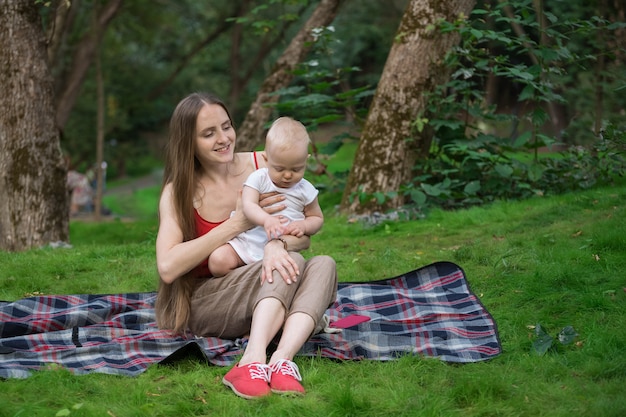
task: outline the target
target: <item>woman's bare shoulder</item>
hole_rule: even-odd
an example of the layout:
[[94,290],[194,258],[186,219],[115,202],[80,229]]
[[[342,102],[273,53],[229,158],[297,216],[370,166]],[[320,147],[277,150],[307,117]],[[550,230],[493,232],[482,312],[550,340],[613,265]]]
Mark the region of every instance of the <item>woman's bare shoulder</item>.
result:
[[172,193],[173,188],[173,184],[171,182],[167,182],[169,183],[164,184],[162,189],[161,192],[161,197],[165,196],[170,197]]
[[266,167],[266,163],[262,151],[256,151],[252,152],[237,152],[237,158],[239,162],[242,166],[246,166],[251,167],[254,169]]
[[161,210],[170,206],[173,196],[173,186],[171,182],[165,184],[162,189],[159,201],[159,205]]
[[253,151],[255,152],[250,152],[250,157],[254,160],[255,164],[255,168],[263,168],[267,166],[266,160],[265,157],[265,152],[263,151]]

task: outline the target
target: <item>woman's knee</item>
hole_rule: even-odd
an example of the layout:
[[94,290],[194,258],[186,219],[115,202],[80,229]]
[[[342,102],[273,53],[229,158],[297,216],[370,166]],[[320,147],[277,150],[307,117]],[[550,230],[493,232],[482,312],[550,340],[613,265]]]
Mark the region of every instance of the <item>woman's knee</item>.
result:
[[319,255],[312,258],[319,262],[323,264],[329,269],[336,270],[336,261],[331,256],[325,255]]
[[290,257],[295,261],[298,266],[298,267],[301,272],[303,271],[305,267],[307,262],[303,256],[300,253],[296,252],[289,252]]
[[314,274],[315,281],[320,285],[336,290],[338,280],[335,260],[331,257],[326,255],[318,255],[308,260],[306,267],[306,274]]
[[311,268],[317,272],[321,275],[326,275],[332,278],[336,276],[336,264],[335,260],[331,257],[327,255],[317,255],[310,259],[307,263],[307,267]]

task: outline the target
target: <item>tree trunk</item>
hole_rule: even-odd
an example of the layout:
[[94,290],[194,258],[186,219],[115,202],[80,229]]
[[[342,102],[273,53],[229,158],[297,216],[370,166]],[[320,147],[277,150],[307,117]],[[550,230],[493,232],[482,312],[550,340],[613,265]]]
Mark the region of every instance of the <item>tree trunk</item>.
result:
[[48,46],[48,63],[51,68],[54,66],[58,57],[58,52],[62,43],[70,10],[71,1],[59,1],[56,5],[54,14],[46,34]]
[[238,151],[252,150],[263,141],[264,126],[269,119],[272,113],[271,105],[279,100],[278,96],[269,96],[274,92],[289,85],[293,78],[293,71],[311,49],[312,35],[312,29],[329,25],[334,19],[339,7],[343,0],[321,0],[319,4],[303,27],[293,39],[276,63],[272,72],[264,81],[257,94],[256,100],[252,104],[241,127],[237,131],[238,140],[237,147]]
[[58,241],[67,241],[69,234],[69,206],[66,167],[60,148],[59,133],[55,123],[53,81],[48,68],[45,39],[36,3],[31,0],[0,0],[0,84],[4,90],[0,97],[0,249],[10,251],[20,251]]
[[[231,75],[230,89],[227,103],[230,110],[231,114],[237,114],[240,98],[250,80],[255,73],[259,69],[266,58],[274,49],[280,43],[284,41],[288,30],[297,20],[288,20],[281,23],[281,29],[275,31],[273,37],[265,36],[260,40],[253,59],[247,58],[247,68],[243,68],[240,52],[241,34],[241,24],[235,25],[232,36],[230,65]],[[305,11],[306,5],[295,14],[300,15]],[[248,4],[244,4],[245,8],[248,9]]]
[[[236,114],[238,99],[245,86],[240,78],[241,64],[241,48],[243,28],[243,24],[235,24],[232,28],[230,37],[231,41],[231,47],[228,65],[229,67],[231,81],[227,101],[231,114]],[[249,8],[249,1],[243,1],[240,12],[247,12]]]
[[457,34],[438,34],[434,28],[440,18],[451,21],[470,14],[475,0],[411,0],[407,6],[381,76],[363,131],[344,193],[341,206],[342,211],[351,214],[363,214],[400,207],[404,203],[402,196],[387,199],[381,203],[372,197],[363,202],[356,196],[360,194],[369,195],[399,191],[400,187],[410,181],[413,167],[418,156],[427,156],[433,135],[423,135],[416,137],[412,125],[416,117],[425,107],[425,93],[432,91],[434,87],[444,81],[447,75],[443,62],[446,53],[459,39]]
[[[538,23],[540,28],[539,33],[539,45],[546,47],[551,41],[545,32],[547,22],[544,13],[544,6],[542,0],[533,0],[533,5]],[[559,138],[564,127],[564,121],[560,114],[557,103],[551,102],[546,102],[547,110],[550,116],[550,120],[552,125],[552,134]],[[504,0],[499,0],[500,4],[504,4],[503,9],[504,13],[508,17],[513,30],[519,38],[523,39],[528,38],[528,36],[522,25],[518,22],[513,7]],[[545,66],[540,63],[539,59],[532,49],[534,49],[530,43],[524,42],[525,49],[533,65]],[[542,74],[543,79],[546,74]],[[537,105],[537,103],[532,104]]]
[[[604,88],[605,82],[604,77],[606,68],[605,55],[606,54],[602,53],[598,55],[595,67],[596,67],[595,76],[595,110],[594,133],[596,138],[599,137],[602,129],[604,102]],[[598,48],[604,48],[606,44],[605,39],[605,27],[599,27],[596,32],[596,40]],[[597,15],[602,17],[606,16],[607,6],[606,0],[599,0],[597,6]]]
[[94,205],[94,217],[96,221],[101,221],[101,214],[103,191],[103,162],[105,127],[105,104],[104,79],[102,70],[101,53],[96,54],[96,72],[97,94],[97,111],[96,134],[96,152],[95,175],[96,186],[94,192],[95,192]]
[[[626,28],[620,26],[613,31],[614,35],[608,40],[606,40],[608,45],[615,56],[614,61],[618,67],[624,64],[626,60],[626,52],[623,46],[626,45]],[[622,22],[626,21],[626,6],[622,0],[613,0],[613,10],[609,16],[602,16],[608,19],[613,23]]]
[[122,0],[111,0],[104,5],[100,12],[94,26],[79,43],[72,61],[72,66],[64,81],[56,103],[57,109],[56,120],[59,128],[63,129],[70,115],[72,109],[79,95],[83,82],[99,48],[102,37],[106,28],[118,11],[122,4]]

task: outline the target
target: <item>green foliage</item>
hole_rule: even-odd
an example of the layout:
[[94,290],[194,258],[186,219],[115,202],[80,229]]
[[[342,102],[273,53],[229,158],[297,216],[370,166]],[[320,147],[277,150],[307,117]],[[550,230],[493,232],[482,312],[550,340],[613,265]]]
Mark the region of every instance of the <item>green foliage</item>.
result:
[[602,138],[589,150],[583,147],[573,147],[559,153],[550,152],[528,160],[523,160],[529,149],[526,143],[521,142],[511,145],[502,144],[496,137],[480,134],[471,142],[457,141],[444,145],[439,149],[433,148],[430,158],[420,164],[413,183],[403,189],[417,207],[439,206],[445,208],[454,208],[486,203],[499,199],[524,199],[536,195],[545,195],[589,188],[597,184],[611,183],[626,174],[626,154],[623,149],[624,134],[611,125]]
[[356,67],[336,67],[336,54],[335,49],[340,43],[336,36],[334,26],[314,28],[312,50],[307,61],[300,63],[294,71],[295,79],[289,87],[281,89],[272,94],[280,96],[280,100],[275,106],[277,114],[292,116],[306,125],[309,132],[319,131],[321,127],[330,125],[346,127],[329,137],[317,142],[313,139],[313,163],[312,170],[327,174],[321,188],[333,192],[342,188],[345,183],[346,173],[332,174],[328,171],[327,160],[347,144],[354,144],[357,139],[349,134],[349,126],[343,122],[349,114],[355,124],[359,124],[367,112],[367,99],[375,93],[369,85],[349,88],[347,80],[351,74],[361,70]]
[[571,190],[588,188],[595,185],[614,181],[626,174],[626,154],[624,147],[626,135],[611,124],[605,133],[591,149],[580,146],[573,147],[563,154],[563,158],[548,159],[544,160],[544,174],[541,181],[551,186],[551,191],[560,192]]
[[[543,355],[551,349],[555,349],[555,338],[545,331],[541,324],[537,323],[534,327],[536,338],[532,346],[532,351],[539,355]],[[557,334],[556,340],[562,345],[572,344],[578,335],[572,326],[566,326]]]
[[[218,0],[207,3],[188,0],[164,1],[156,8],[151,0],[126,1],[105,32],[100,50],[106,99],[105,136],[105,158],[109,163],[111,176],[137,175],[133,170],[143,155],[150,155],[159,160],[166,135],[167,123],[175,105],[181,97],[193,91],[211,91],[226,100],[237,125],[242,122],[249,104],[254,101],[259,87],[280,54],[318,3],[307,0],[236,1]],[[336,20],[337,31],[332,42],[332,57],[315,54],[306,58],[311,74],[318,71],[326,73],[329,77],[320,76],[316,81],[305,80],[306,75],[299,76],[295,87],[303,87],[312,94],[329,97],[327,104],[333,108],[326,113],[311,117],[319,123],[345,118],[340,106],[359,101],[357,120],[361,115],[371,95],[367,87],[353,91],[352,86],[372,86],[379,79],[393,34],[402,15],[406,0],[395,1],[391,4],[374,0],[343,4]],[[82,167],[92,165],[95,158],[95,137],[97,92],[94,71],[89,71],[81,89],[81,93],[63,132],[62,146],[75,164]],[[93,13],[97,5],[95,0],[71,2],[77,16],[63,46],[59,67],[55,71],[56,77],[66,72],[75,48],[82,35],[90,33]],[[328,156],[342,144],[342,139],[334,139],[322,153]],[[43,23],[48,26],[52,10],[42,7]],[[320,34],[318,45],[328,41],[326,34]],[[316,100],[313,104],[318,111],[322,102]]]
[[[269,32],[277,30],[278,23],[282,22],[297,21],[301,12],[308,6],[310,0],[269,0],[252,8],[247,15],[227,18],[226,21],[249,26],[253,29],[253,33],[261,36]],[[271,6],[279,6],[278,8]]]
[[374,91],[371,87],[365,86],[349,89],[345,88],[346,80],[351,73],[361,71],[356,67],[337,67],[335,63],[335,46],[339,43],[333,26],[312,29],[313,39],[312,50],[307,61],[299,64],[294,72],[295,79],[291,86],[277,91],[273,94],[281,97],[280,102],[275,106],[278,113],[291,115],[304,123],[311,130],[316,130],[320,125],[334,122],[344,119],[347,112],[351,112],[356,119],[362,119],[367,112],[367,108],[364,104],[364,99],[373,95]]
[[[549,10],[543,11],[548,25],[544,26],[537,20],[533,2],[525,0],[514,3],[516,14],[510,18],[503,10],[511,5],[503,2],[474,10],[471,20],[460,19],[455,22],[439,22],[442,33],[457,32],[462,42],[447,55],[446,63],[451,73],[449,81],[439,86],[429,95],[427,109],[413,121],[416,132],[431,131],[434,135],[429,158],[418,162],[413,180],[401,190],[410,202],[409,208],[420,213],[430,207],[454,208],[486,203],[499,199],[520,199],[587,188],[599,183],[608,183],[623,175],[626,170],[623,128],[618,124],[608,123],[600,139],[588,133],[588,147],[572,147],[559,154],[555,152],[540,153],[540,149],[547,149],[559,145],[557,137],[547,132],[546,126],[550,120],[547,106],[565,102],[560,85],[568,75],[566,69],[575,63],[581,65],[592,57],[579,55],[570,44],[576,36],[589,36],[608,27],[606,20],[596,17],[586,20],[576,18],[558,19]],[[485,86],[489,77],[505,80],[519,91],[517,100],[530,110],[526,114],[501,113],[495,104],[487,104]],[[501,135],[497,126],[511,125],[514,131],[509,137]],[[525,37],[512,32],[515,25],[522,28]],[[520,134],[516,133],[519,124],[529,129]],[[551,42],[541,42],[546,37]]]

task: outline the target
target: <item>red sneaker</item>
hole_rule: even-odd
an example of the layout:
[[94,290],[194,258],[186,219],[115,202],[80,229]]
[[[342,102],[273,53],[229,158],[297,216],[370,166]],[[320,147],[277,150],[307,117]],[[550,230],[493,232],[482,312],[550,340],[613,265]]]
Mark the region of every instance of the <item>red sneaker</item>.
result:
[[271,392],[269,385],[270,377],[270,368],[268,365],[259,363],[253,363],[240,366],[237,364],[224,376],[222,382],[233,390],[235,394],[243,398],[252,399],[262,397],[270,394]]
[[305,390],[299,382],[302,380],[297,365],[293,362],[287,359],[283,359],[271,365],[270,386],[272,392],[280,394],[304,394]]

